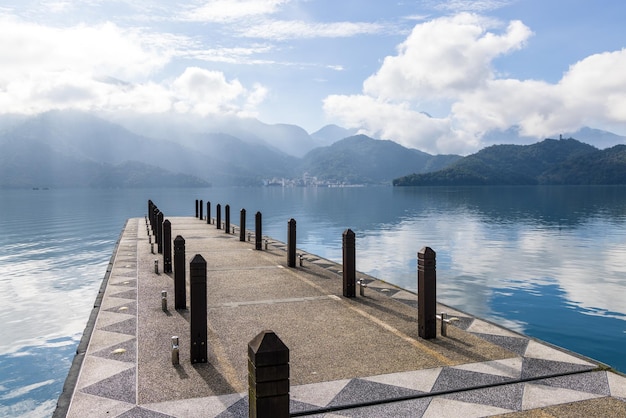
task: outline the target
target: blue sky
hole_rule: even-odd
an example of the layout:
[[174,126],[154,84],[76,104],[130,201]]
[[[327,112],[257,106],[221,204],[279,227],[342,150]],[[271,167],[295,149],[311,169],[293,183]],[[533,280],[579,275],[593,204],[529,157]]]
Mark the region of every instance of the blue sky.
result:
[[185,114],[204,119],[222,115],[257,118],[264,122],[298,124],[311,133],[329,123],[360,129],[365,133],[433,153],[471,153],[485,146],[484,133],[518,126],[521,134],[541,138],[589,126],[626,135],[626,28],[626,3],[615,0],[596,2],[588,0],[432,0],[410,1],[354,0],[64,0],[4,0],[0,7],[0,113],[34,114],[52,109],[76,108],[106,113],[173,115]]

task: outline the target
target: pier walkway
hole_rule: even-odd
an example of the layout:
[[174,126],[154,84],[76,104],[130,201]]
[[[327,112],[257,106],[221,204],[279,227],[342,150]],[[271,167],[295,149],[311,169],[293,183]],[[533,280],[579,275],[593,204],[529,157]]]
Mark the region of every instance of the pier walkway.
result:
[[[270,240],[266,249],[254,250],[254,242],[240,242],[239,237],[193,217],[170,217],[173,238],[180,234],[184,238],[188,281],[190,260],[198,253],[207,261],[208,339],[208,362],[191,364],[189,345],[190,335],[189,310],[174,310],[174,275],[163,273],[162,255],[152,254],[144,218],[130,218],[122,232],[84,338],[55,415],[73,417],[248,417],[248,343],[263,330],[273,330],[290,349],[290,410],[292,416],[339,417],[474,417],[491,416],[524,417],[626,417],[626,378],[594,361],[444,306],[437,307],[458,319],[445,335],[427,341],[418,337],[416,295],[377,279],[357,273],[368,284],[363,297],[343,298],[341,265],[304,252],[302,266],[287,268],[286,244]],[[171,360],[171,336],[180,337],[180,365],[174,366]],[[162,310],[161,290],[170,294],[169,310]],[[154,260],[159,259],[160,275],[154,272]]]

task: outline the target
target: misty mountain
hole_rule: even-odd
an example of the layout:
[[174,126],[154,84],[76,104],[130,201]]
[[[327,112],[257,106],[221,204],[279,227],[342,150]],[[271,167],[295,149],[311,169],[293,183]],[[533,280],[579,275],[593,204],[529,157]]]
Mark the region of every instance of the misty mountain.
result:
[[332,144],[340,140],[357,134],[358,129],[349,129],[343,128],[333,124],[325,126],[317,131],[309,135],[318,142],[322,146],[327,146]]
[[114,115],[103,115],[102,117],[122,126],[128,130],[142,136],[176,142],[185,145],[188,138],[206,135],[222,134],[237,138],[247,144],[264,146],[273,150],[299,158],[303,156],[309,151],[323,144],[312,137],[303,129],[299,126],[287,124],[266,124],[256,119],[222,115],[201,117],[187,114],[171,114],[163,115],[126,113]]
[[[392,183],[397,186],[450,185],[524,185],[547,184],[614,184],[626,171],[623,149],[619,146],[604,151],[570,138],[558,140],[549,139],[530,145],[494,145],[459,160],[443,170],[422,174],[414,174],[395,179]],[[611,170],[607,170],[604,176],[594,175],[587,166],[592,162],[594,166],[612,160]]]
[[[559,135],[560,138],[575,138],[580,141],[594,146],[597,148],[602,149],[621,144],[626,144],[626,137],[602,130],[584,127],[574,132],[569,132]],[[482,139],[482,143],[495,145],[509,143],[526,145],[530,145],[538,142],[544,138],[523,135],[519,126],[514,126],[504,130],[493,130],[486,133]]]
[[390,179],[409,172],[426,172],[443,168],[462,157],[451,155],[441,155],[435,156],[413,149],[408,149],[390,140],[378,140],[362,135],[356,135],[336,142],[330,146],[318,148],[310,152],[304,157],[300,166],[300,171],[321,180],[350,183],[389,183]]

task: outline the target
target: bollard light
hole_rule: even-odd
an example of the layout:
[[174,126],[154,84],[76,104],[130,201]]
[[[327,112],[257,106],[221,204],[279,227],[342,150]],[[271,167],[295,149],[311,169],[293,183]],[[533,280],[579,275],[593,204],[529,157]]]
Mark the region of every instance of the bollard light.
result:
[[268,248],[268,239],[265,239],[264,243],[265,241],[265,250],[269,249]]
[[154,260],[154,270],[155,274],[157,274],[158,276],[159,273],[158,260]]
[[303,265],[303,254],[299,254],[299,264],[301,268]]
[[179,337],[177,336],[172,336],[171,339],[171,356],[172,364],[175,365],[179,365]]
[[161,290],[161,295],[162,309],[163,311],[167,311],[167,291],[163,290],[162,292]]

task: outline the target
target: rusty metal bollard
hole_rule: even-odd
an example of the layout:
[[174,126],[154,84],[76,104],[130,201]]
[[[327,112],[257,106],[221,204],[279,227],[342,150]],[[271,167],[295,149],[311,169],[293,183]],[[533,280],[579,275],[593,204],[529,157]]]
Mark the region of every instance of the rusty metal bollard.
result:
[[346,297],[352,298],[356,296],[356,268],[355,233],[350,229],[346,229],[342,235],[343,251],[343,296]]
[[417,253],[418,261],[418,333],[421,338],[428,339],[436,338],[436,252],[429,247],[424,247]]
[[289,418],[289,377],[290,373],[289,366],[289,349],[272,330],[262,331],[248,343],[249,397],[249,418]]

